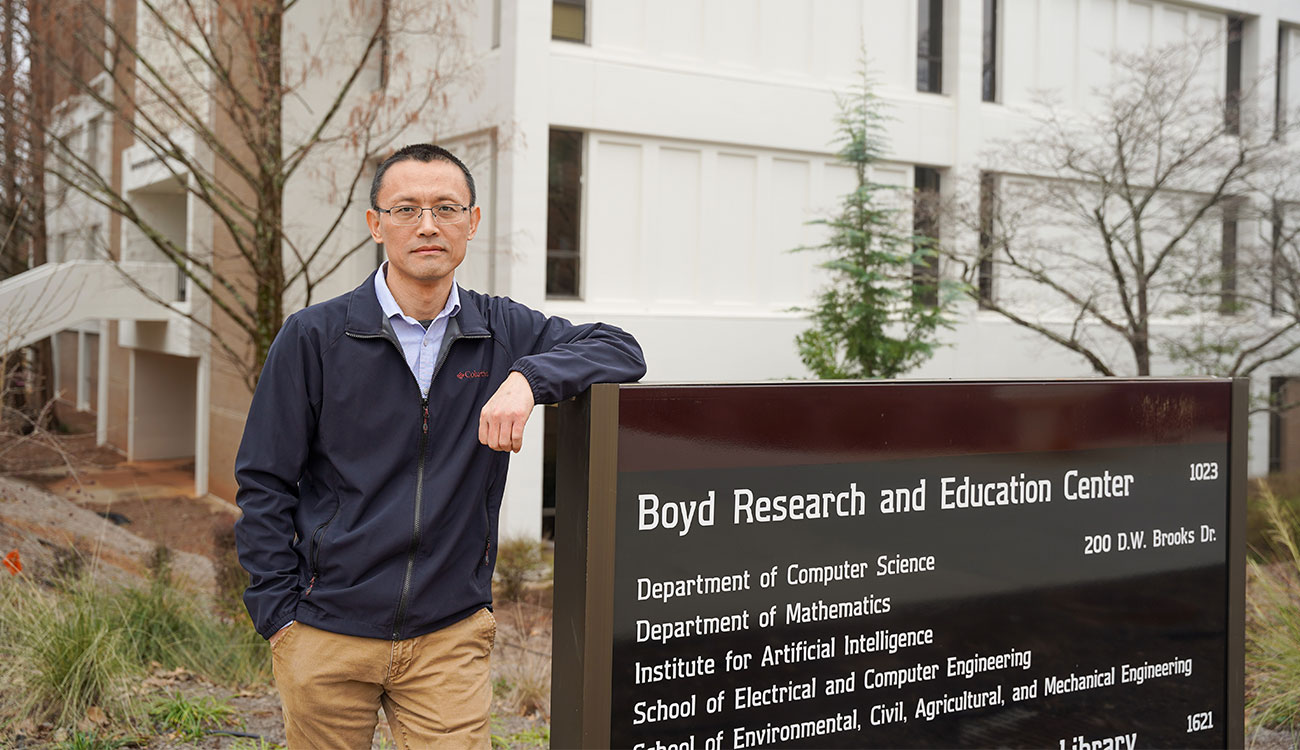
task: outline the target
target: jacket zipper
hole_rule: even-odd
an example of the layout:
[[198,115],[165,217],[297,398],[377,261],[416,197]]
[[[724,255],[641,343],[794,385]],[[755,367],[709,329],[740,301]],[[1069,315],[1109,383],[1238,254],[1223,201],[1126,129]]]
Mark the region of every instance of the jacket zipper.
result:
[[394,621],[392,639],[397,641],[403,624],[409,600],[410,587],[415,559],[418,549],[421,533],[422,501],[425,455],[428,439],[428,423],[429,419],[428,398],[425,394],[422,398],[422,429],[419,447],[419,456],[417,464],[417,478],[414,502],[414,520],[406,567],[397,611]]
[[341,503],[336,502],[336,506],[334,511],[326,521],[316,527],[313,533],[310,560],[310,565],[311,577],[308,586],[304,592],[304,598],[309,596],[318,577],[319,563],[320,540],[322,539],[324,531],[337,515],[341,507]]
[[498,479],[494,477],[490,483],[484,496],[484,505],[483,509],[484,520],[487,527],[483,560],[483,566],[486,567],[490,565],[491,538],[490,517],[488,511],[488,503]]
[[[417,465],[417,481],[415,490],[412,534],[399,602],[393,625],[392,640],[399,640],[408,607],[411,581],[421,535],[421,527],[425,457],[428,441],[429,405],[428,393],[424,393],[421,400],[422,416],[422,428]],[[449,353],[450,349],[457,341],[467,338],[491,338],[487,333],[469,336],[456,335],[443,346],[430,381],[430,390]],[[403,360],[405,363],[405,355],[402,351]]]

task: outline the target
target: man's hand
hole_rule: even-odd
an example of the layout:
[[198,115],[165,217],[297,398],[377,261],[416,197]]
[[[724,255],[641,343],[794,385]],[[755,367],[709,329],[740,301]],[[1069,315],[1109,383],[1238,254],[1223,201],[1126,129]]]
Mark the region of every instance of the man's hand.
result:
[[479,430],[479,442],[495,450],[517,452],[521,449],[524,427],[535,405],[534,395],[526,378],[518,371],[513,370],[481,410]]

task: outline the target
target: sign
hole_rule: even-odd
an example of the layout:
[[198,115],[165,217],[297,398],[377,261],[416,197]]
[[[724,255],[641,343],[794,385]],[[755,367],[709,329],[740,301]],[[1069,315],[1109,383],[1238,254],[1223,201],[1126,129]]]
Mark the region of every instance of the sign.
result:
[[1109,380],[1005,383],[888,383],[601,387],[563,419],[558,503],[553,730],[557,746],[603,746],[684,750],[759,747],[1046,747],[1075,750],[1151,747],[1220,747],[1241,742],[1244,447],[1244,384],[1204,380]]

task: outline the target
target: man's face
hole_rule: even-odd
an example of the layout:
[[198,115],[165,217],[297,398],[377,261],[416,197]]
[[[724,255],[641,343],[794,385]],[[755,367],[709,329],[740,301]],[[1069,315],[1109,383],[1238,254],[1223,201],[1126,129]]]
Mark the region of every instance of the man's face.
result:
[[[387,278],[423,285],[433,284],[450,278],[465,257],[467,241],[474,237],[480,218],[480,210],[476,205],[457,224],[437,224],[430,211],[423,211],[418,224],[405,226],[394,224],[389,214],[369,209],[366,215],[372,238],[383,245],[389,262]],[[450,203],[469,205],[469,190],[464,175],[455,164],[437,160],[426,162],[409,159],[392,164],[385,173],[378,194],[378,205],[386,210],[398,205],[428,207]]]

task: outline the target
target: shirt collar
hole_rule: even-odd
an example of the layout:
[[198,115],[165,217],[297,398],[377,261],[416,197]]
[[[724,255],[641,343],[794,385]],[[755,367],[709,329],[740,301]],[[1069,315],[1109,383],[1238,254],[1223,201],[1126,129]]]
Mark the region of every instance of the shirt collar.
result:
[[[381,309],[387,319],[397,316],[409,321],[415,322],[416,320],[404,314],[391,292],[386,282],[387,260],[384,260],[375,276],[375,290]],[[460,309],[458,286],[454,279],[446,303],[436,318],[449,317],[457,315]]]

